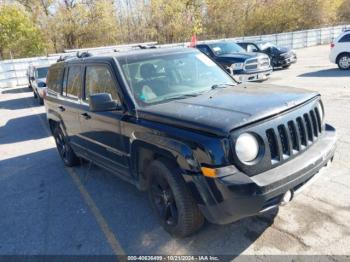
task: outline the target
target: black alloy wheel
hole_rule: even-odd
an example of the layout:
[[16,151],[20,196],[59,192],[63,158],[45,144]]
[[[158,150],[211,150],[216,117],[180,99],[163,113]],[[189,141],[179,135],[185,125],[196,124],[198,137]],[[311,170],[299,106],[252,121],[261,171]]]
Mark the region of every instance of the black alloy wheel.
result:
[[178,222],[178,212],[176,202],[171,189],[168,183],[165,178],[159,175],[155,175],[152,180],[151,189],[150,187],[151,201],[154,203],[159,216],[162,220],[163,223],[169,226],[175,226]]
[[150,201],[152,206],[156,213],[160,223],[167,232],[176,237],[185,237],[199,230],[202,226],[204,222],[204,218],[197,205],[188,186],[182,176],[182,172],[176,164],[169,160],[161,158],[160,159],[154,160],[147,169],[146,173],[149,178],[148,191]]
[[53,134],[59,154],[63,161],[65,165],[70,167],[78,164],[79,163],[78,158],[75,154],[68,142],[60,127],[56,126],[54,129]]

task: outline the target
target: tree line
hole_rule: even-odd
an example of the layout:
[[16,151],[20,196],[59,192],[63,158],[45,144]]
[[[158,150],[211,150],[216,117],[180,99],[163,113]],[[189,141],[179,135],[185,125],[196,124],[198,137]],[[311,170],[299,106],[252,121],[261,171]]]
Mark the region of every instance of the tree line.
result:
[[61,52],[66,49],[140,42],[156,41],[160,43],[168,43],[189,41],[192,35],[196,34],[199,39],[208,39],[276,33],[314,28],[322,26],[335,25],[350,22],[350,0],[16,0],[6,1],[2,0],[0,8],[0,59],[23,57]]

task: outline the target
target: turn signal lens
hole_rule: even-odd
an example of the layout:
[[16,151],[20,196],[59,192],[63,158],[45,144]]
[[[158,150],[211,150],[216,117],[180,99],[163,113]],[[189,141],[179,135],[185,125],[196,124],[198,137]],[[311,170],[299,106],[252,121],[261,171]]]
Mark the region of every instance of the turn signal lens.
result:
[[205,167],[201,167],[202,174],[207,177],[211,177],[213,178],[217,176],[216,169]]
[[207,177],[216,178],[223,177],[231,175],[233,175],[238,172],[239,172],[237,168],[235,166],[231,165],[227,166],[221,167],[216,168],[202,167],[201,168],[202,174]]

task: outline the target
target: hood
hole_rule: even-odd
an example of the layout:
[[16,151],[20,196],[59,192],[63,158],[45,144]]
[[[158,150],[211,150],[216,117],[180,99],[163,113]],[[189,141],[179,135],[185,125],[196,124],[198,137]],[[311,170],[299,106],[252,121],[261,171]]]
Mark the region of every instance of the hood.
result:
[[255,53],[241,52],[239,53],[235,53],[219,55],[217,56],[218,60],[228,60],[236,62],[242,62],[246,61],[246,60],[251,58],[255,58],[259,56],[264,56],[266,55],[259,53]]
[[272,50],[274,50],[273,52],[278,55],[291,53],[291,49],[286,47],[279,47],[278,49],[276,48]]
[[315,97],[319,94],[307,90],[263,84],[247,83],[232,87],[221,88],[213,90],[198,96],[184,99],[175,100],[165,103],[149,106],[138,110],[138,117],[153,121],[201,131],[214,134],[221,136],[225,136],[234,129],[277,114],[301,104]]

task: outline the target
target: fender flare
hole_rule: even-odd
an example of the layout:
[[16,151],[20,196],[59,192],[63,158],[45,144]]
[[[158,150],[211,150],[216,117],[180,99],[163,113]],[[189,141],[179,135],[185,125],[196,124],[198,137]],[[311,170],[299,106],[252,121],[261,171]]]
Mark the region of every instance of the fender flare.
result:
[[145,149],[151,151],[152,153],[172,160],[183,170],[189,172],[199,172],[199,164],[196,159],[194,153],[193,149],[187,144],[183,142],[177,140],[170,137],[167,137],[152,133],[133,133],[134,136],[130,145],[130,158],[132,162],[132,169],[138,177],[140,150]]

